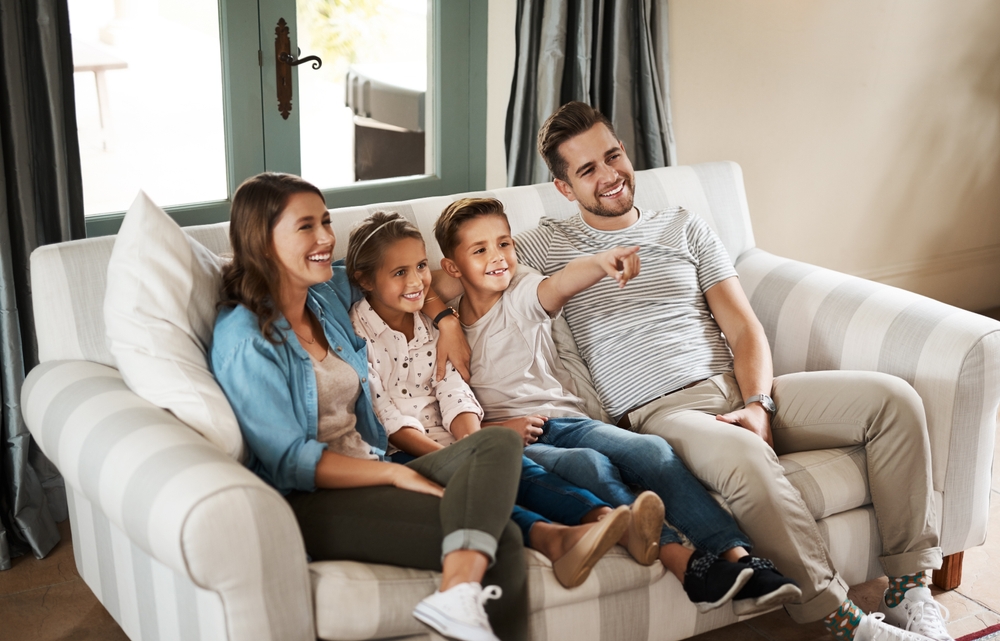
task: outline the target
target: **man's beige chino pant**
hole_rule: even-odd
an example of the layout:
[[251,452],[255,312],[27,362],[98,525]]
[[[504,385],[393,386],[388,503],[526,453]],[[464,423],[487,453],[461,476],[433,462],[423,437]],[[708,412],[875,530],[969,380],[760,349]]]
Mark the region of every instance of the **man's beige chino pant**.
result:
[[901,379],[877,372],[827,371],[784,375],[774,379],[772,394],[778,409],[771,425],[775,451],[751,431],[719,421],[715,417],[743,407],[743,399],[733,374],[718,375],[692,387],[672,393],[631,412],[628,419],[634,431],[661,436],[670,443],[702,483],[723,497],[743,530],[755,544],[754,555],[770,558],[781,572],[797,581],[803,591],[802,603],[786,606],[789,613],[798,622],[814,621],[830,615],[846,599],[848,586],[833,568],[816,523],[799,493],[786,479],[777,455],[800,451],[859,446],[865,447],[868,480],[882,545],[881,563],[888,577],[899,576],[940,567],[942,560],[933,496],[929,445],[923,404],[914,389]]

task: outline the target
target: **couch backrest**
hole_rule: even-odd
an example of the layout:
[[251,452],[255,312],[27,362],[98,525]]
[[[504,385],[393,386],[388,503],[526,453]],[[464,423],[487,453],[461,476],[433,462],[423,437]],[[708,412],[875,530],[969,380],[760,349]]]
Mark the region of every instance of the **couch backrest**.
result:
[[[114,360],[106,345],[103,306],[107,268],[115,238],[111,236],[81,240],[40,247],[31,255],[32,297],[41,361],[69,359],[87,360],[115,367]],[[680,205],[703,217],[720,236],[734,262],[738,256],[754,246],[754,242],[740,167],[731,161],[657,169],[636,172],[636,204],[643,209],[656,209]],[[551,183],[504,189],[332,210],[333,228],[338,239],[334,258],[344,257],[350,228],[376,210],[397,211],[413,221],[425,236],[430,260],[436,266],[442,256],[433,237],[433,224],[444,207],[458,198],[471,195],[496,197],[503,202],[515,234],[535,226],[543,215],[562,219],[577,213],[576,205],[563,198]],[[228,222],[184,228],[187,233],[216,253],[228,252]]]

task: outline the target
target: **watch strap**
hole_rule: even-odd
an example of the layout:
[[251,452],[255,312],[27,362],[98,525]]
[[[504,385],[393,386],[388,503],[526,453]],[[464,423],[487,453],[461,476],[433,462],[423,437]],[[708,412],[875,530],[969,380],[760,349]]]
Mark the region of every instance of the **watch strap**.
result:
[[766,411],[773,416],[776,411],[776,407],[774,401],[769,395],[763,394],[756,394],[747,399],[745,403],[745,406],[758,401]]
[[449,315],[453,315],[455,318],[459,318],[459,312],[451,306],[447,307],[436,315],[432,322],[433,328],[438,329],[439,322]]

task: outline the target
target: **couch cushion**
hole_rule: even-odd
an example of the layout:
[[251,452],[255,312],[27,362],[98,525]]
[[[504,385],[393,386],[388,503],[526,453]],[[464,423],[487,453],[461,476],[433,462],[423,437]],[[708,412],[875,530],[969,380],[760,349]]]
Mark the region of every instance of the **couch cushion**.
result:
[[868,481],[866,453],[863,445],[843,448],[798,452],[780,456],[779,460],[785,471],[785,476],[801,495],[812,516],[817,520],[869,504],[871,500]]
[[[346,561],[322,561],[309,564],[313,588],[318,636],[323,639],[369,639],[425,633],[428,629],[412,617],[412,611],[418,602],[436,589],[440,579],[439,573],[387,565],[368,564]],[[529,612],[534,613],[547,608],[586,602],[604,596],[646,587],[664,577],[665,570],[659,562],[648,568],[635,563],[623,548],[616,546],[597,564],[585,583],[572,590],[565,589],[557,581],[549,561],[535,550],[525,550],[529,582]]]
[[140,397],[171,412],[233,458],[240,459],[243,454],[243,441],[236,418],[226,398],[207,366],[206,354],[211,342],[221,278],[222,260],[185,232],[141,191],[124,218],[109,261],[104,313],[109,348],[125,381]]

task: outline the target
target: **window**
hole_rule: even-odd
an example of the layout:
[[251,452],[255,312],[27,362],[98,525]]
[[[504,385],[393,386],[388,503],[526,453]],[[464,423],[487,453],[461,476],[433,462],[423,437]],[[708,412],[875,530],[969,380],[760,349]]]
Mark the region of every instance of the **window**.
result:
[[[218,6],[199,0],[70,0],[78,120],[89,236],[116,232],[123,213],[141,187],[183,225],[228,220],[229,198],[243,179],[264,170],[298,173],[322,188],[330,207],[397,200],[483,188],[485,178],[485,130],[486,4],[444,0],[371,0],[349,3],[337,0],[226,0]],[[308,63],[288,68],[292,89],[290,109],[279,110],[277,69],[275,43],[281,20],[288,27],[288,50],[298,58],[317,55],[324,61],[318,70]]]

